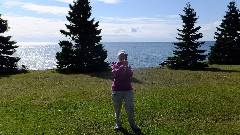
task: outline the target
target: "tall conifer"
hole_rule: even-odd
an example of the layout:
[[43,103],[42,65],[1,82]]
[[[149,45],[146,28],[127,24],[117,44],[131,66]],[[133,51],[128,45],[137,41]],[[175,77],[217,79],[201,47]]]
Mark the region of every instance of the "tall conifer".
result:
[[174,42],[175,48],[176,50],[173,51],[174,55],[173,57],[169,57],[168,60],[169,60],[168,67],[174,69],[198,69],[206,67],[207,65],[201,62],[206,59],[206,55],[204,54],[205,50],[200,50],[199,47],[205,43],[203,42],[198,42],[199,39],[203,37],[202,33],[198,33],[201,27],[200,26],[196,27],[195,28],[195,24],[198,18],[196,17],[196,13],[189,3],[188,2],[186,6],[183,10],[185,14],[184,15],[180,15],[182,19],[183,23],[183,30],[177,29],[179,31],[177,39],[180,41],[175,43]]
[[[15,49],[19,47],[15,45],[16,43],[15,41],[11,41],[11,36],[4,36],[0,35],[0,73],[9,73],[16,72],[17,70],[17,63],[20,59],[21,58],[10,56],[17,50]],[[8,31],[8,29],[9,29],[7,20],[2,19],[0,13],[0,33],[4,33]]]
[[215,32],[215,37],[216,41],[214,45],[214,46],[211,47],[211,51],[209,55],[209,62],[212,64],[240,64],[240,14],[238,9],[237,9],[235,1],[233,1],[229,3],[228,7],[228,11],[226,11],[226,15],[225,15],[223,20],[219,27],[217,27],[217,32]]
[[101,31],[99,28],[99,22],[94,23],[94,18],[90,20],[91,14],[91,8],[89,0],[77,0],[73,2],[73,5],[69,5],[70,8],[69,15],[66,17],[70,24],[66,24],[68,31],[60,30],[62,34],[69,38],[69,40],[60,41],[59,44],[63,51],[56,53],[57,62],[57,66],[58,70],[62,71],[73,72],[90,72],[106,70],[109,68],[109,63],[105,62],[105,60],[107,57],[107,51],[103,47],[103,46],[100,42],[102,38],[100,35]]

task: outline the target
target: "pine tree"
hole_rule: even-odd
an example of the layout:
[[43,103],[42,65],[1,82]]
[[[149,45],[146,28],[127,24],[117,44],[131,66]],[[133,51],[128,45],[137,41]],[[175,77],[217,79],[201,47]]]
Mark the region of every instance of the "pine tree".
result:
[[[13,57],[11,56],[16,50],[14,49],[19,47],[14,45],[17,43],[15,41],[11,41],[11,36],[0,36],[0,73],[12,73],[17,71],[17,62],[21,59],[17,57]],[[7,20],[2,19],[0,13],[0,33],[5,33],[9,29]]]
[[107,51],[102,47],[104,47],[100,42],[102,38],[100,35],[101,31],[98,27],[99,27],[99,22],[94,23],[94,18],[90,20],[91,14],[91,8],[89,0],[78,0],[74,1],[73,5],[69,5],[70,8],[69,15],[66,17],[70,24],[66,24],[68,31],[60,30],[62,34],[69,38],[69,41],[66,40],[58,42],[63,51],[56,53],[57,63],[57,67],[59,71],[68,72],[90,72],[101,71],[109,69],[109,63],[105,62],[105,60],[107,57]]
[[201,27],[200,26],[196,27],[194,26],[198,18],[196,17],[196,13],[189,3],[187,3],[187,4],[183,11],[184,11],[185,15],[180,15],[182,19],[183,23],[183,30],[177,29],[179,31],[178,35],[179,37],[175,38],[179,40],[180,41],[174,43],[176,51],[175,49],[173,52],[174,56],[168,58],[168,67],[172,69],[200,69],[206,67],[207,65],[202,62],[202,61],[206,59],[206,55],[204,54],[205,50],[200,50],[199,47],[205,43],[196,41],[203,37],[202,33],[198,33]]
[[211,51],[209,55],[209,62],[212,64],[240,64],[240,14],[238,9],[237,9],[235,1],[231,1],[228,6],[228,10],[225,15],[223,20],[219,27],[217,27],[217,32],[215,32],[215,37],[216,41],[214,45],[214,46],[211,47]]

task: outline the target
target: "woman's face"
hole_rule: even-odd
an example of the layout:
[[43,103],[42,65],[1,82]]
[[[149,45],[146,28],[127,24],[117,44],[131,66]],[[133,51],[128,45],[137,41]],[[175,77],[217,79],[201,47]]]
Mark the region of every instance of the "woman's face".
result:
[[122,53],[118,56],[119,61],[124,61],[125,59],[125,55],[126,54]]

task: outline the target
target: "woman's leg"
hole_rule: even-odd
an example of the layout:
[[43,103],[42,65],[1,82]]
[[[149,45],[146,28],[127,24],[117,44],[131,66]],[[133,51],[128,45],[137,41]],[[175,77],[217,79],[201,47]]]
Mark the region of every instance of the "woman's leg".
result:
[[124,95],[123,97],[123,92],[121,91],[113,91],[112,94],[112,99],[115,111],[116,125],[120,127],[121,125],[121,116],[120,118],[122,103],[123,99]]
[[134,125],[137,125],[135,124],[134,115],[134,94],[132,90],[130,91],[126,91],[124,97],[124,104],[127,115],[128,121],[131,127]]
[[125,109],[127,113],[128,121],[130,125],[133,130],[141,130],[139,126],[137,125],[136,124],[134,118],[134,94],[133,90],[131,91],[127,91],[125,94],[124,99],[124,103]]

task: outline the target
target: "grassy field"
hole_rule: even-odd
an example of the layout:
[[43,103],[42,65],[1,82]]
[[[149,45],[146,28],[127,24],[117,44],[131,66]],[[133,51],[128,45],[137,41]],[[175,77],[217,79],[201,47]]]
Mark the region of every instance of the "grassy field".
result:
[[[111,73],[107,72],[92,74],[76,74],[66,75],[57,73],[54,71],[29,71],[31,73],[6,76],[0,76],[0,134],[101,134],[105,135],[110,134],[134,134],[127,122],[125,111],[123,109],[123,126],[126,130],[125,133],[117,132],[113,131],[114,124],[114,113],[111,98],[111,85],[112,81]],[[135,90],[135,115],[137,123],[142,129],[142,134],[236,134],[240,134],[240,66],[222,66],[212,65],[209,69],[204,71],[172,70],[164,68],[138,69],[134,71],[134,76],[132,83]]]

